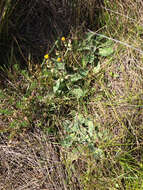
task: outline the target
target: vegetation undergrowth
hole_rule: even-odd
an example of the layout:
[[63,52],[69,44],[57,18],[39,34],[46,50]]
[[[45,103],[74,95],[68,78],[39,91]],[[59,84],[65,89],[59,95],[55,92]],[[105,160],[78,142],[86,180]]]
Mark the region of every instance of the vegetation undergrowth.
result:
[[[101,25],[103,25],[99,31],[89,31],[83,33],[81,29],[68,37],[58,38],[51,49],[44,57],[42,63],[34,63],[29,58],[28,65],[28,69],[21,69],[18,64],[13,64],[7,72],[7,78],[0,90],[0,130],[2,143],[1,148],[2,155],[10,155],[5,162],[2,156],[0,165],[2,176],[6,175],[5,169],[9,163],[12,172],[15,165],[19,173],[21,167],[23,168],[25,157],[20,154],[23,148],[23,153],[28,156],[27,168],[22,171],[26,173],[33,172],[31,176],[38,172],[35,178],[39,189],[46,188],[51,189],[58,188],[56,181],[62,181],[61,189],[110,190],[130,189],[135,190],[143,189],[143,106],[142,51],[142,29],[141,20],[143,16],[138,10],[139,3],[134,1],[127,2],[128,8],[123,9],[124,2],[122,0],[114,2],[104,1],[103,11],[100,20]],[[12,175],[4,181],[0,178],[0,183],[4,189],[15,189],[19,187],[14,185],[13,180],[18,178],[15,172],[15,179]],[[58,159],[45,156],[51,154],[50,151],[58,155]],[[36,186],[24,186],[20,180],[21,186],[32,189],[36,188]],[[15,150],[15,157],[12,156],[15,162],[9,158]],[[13,147],[16,147],[19,152],[18,154]],[[29,154],[33,155],[34,159],[32,163],[32,157]],[[32,133],[32,138],[27,135]],[[131,11],[134,4],[134,12]],[[52,187],[47,185],[52,183]],[[23,159],[21,163],[19,158]]]

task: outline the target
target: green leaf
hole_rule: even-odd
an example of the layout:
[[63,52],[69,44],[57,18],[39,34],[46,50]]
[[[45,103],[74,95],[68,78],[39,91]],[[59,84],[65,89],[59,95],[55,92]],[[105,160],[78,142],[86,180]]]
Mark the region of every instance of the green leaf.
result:
[[70,82],[75,82],[83,78],[81,75],[76,73],[76,74],[71,75],[70,80],[72,81]]
[[82,89],[81,88],[77,88],[73,90],[72,93],[73,94],[78,98],[76,99],[78,99],[83,96],[84,96],[84,93]]
[[85,120],[84,116],[82,114],[78,114],[78,117],[75,117],[75,122],[78,122],[78,125],[80,121],[81,124],[84,124]]
[[100,48],[99,51],[99,55],[106,57],[107,56],[111,55],[114,51],[112,47],[107,47],[105,48]]
[[87,119],[85,123],[88,127],[88,131],[91,137],[92,135],[93,137],[94,131],[95,133],[95,128],[94,124],[92,120]]
[[111,47],[113,45],[113,41],[109,40],[105,41],[107,42],[102,43],[97,47],[100,48],[104,48]]
[[61,62],[56,64],[58,70],[64,70],[65,68],[65,67],[64,63]]
[[90,54],[88,57],[88,62],[92,64],[94,62],[95,58],[94,54]]
[[63,78],[62,79],[58,79],[56,82],[56,83],[53,87],[53,92],[55,93],[59,93],[65,89],[67,88],[65,87],[67,87],[65,82]]
[[53,88],[54,93],[55,93],[59,90],[61,81],[59,78],[56,82],[55,86]]
[[26,79],[29,79],[28,72],[26,70],[22,70],[21,73]]
[[81,76],[86,77],[87,76],[89,71],[87,70],[81,70],[80,73]]
[[96,73],[98,73],[100,70],[100,64],[97,65],[97,66],[93,68],[93,72]]

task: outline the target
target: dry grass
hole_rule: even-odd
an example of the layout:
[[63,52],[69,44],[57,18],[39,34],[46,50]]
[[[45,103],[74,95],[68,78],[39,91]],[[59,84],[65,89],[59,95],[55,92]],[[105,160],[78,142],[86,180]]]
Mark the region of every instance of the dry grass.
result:
[[[109,2],[105,0],[102,6],[102,14],[100,18],[100,23],[103,27],[96,33],[100,33],[114,41],[114,54],[107,58],[99,57],[100,68],[95,75],[91,69],[88,77],[79,84],[88,91],[88,95],[81,100],[75,100],[72,96],[68,96],[65,92],[61,95],[50,96],[50,85],[54,83],[49,72],[44,82],[38,78],[42,69],[38,66],[36,71],[28,69],[31,77],[22,78],[19,69],[18,72],[13,69],[9,76],[7,87],[1,94],[0,108],[1,116],[0,127],[1,132],[0,139],[0,188],[3,190],[27,190],[79,190],[139,190],[143,189],[143,76],[143,69],[142,65],[143,57],[142,49],[143,23],[143,5],[142,1],[130,1],[118,0]],[[96,138],[91,147],[89,143],[74,142],[75,136],[69,139],[75,143],[72,146],[64,147],[61,141],[66,139],[70,132],[64,130],[64,121],[71,121],[69,128],[74,126],[74,113],[77,117],[82,113],[86,119],[92,117],[97,134]],[[85,23],[89,18],[91,27],[94,20],[94,12],[97,1],[78,0],[74,16],[78,17],[74,22],[80,24],[82,19],[86,14]],[[81,55],[75,51],[71,51],[65,58],[68,70],[73,68],[72,73],[80,61]],[[47,11],[50,1],[41,1],[38,12],[33,0],[33,6],[32,13],[36,14],[40,13],[44,5]],[[59,18],[56,17],[52,24],[58,29],[58,35],[62,35],[64,23],[62,19],[58,27]],[[56,14],[64,14],[56,11],[56,4],[51,3],[50,8]],[[28,127],[20,127],[21,123],[26,121],[28,120]],[[63,6],[69,6],[67,1],[63,1]],[[45,31],[49,24],[39,29]],[[35,35],[40,35],[38,26]],[[43,128],[47,130],[49,134],[42,132]],[[45,13],[40,18],[44,22]],[[46,39],[48,38],[39,36],[35,38]],[[23,23],[29,22],[28,16]],[[81,127],[85,128],[85,123],[81,123]],[[35,28],[35,20],[31,26]],[[67,25],[67,32],[71,26]],[[5,133],[4,128],[10,132]],[[45,98],[40,100],[40,96]],[[5,109],[4,114],[1,110]],[[17,105],[18,101],[22,103]],[[6,110],[13,111],[10,113]],[[45,113],[49,116],[46,118]],[[33,87],[36,83],[37,87]],[[10,125],[13,121],[14,125]]]
[[43,189],[52,190],[64,190],[69,189],[66,180],[67,176],[66,171],[63,167],[61,162],[59,153],[60,149],[52,136],[45,135],[44,133],[39,130],[36,130],[32,133],[22,134],[17,139],[16,137],[11,141],[7,140],[5,135],[1,135],[0,140],[1,141],[0,148],[0,153],[1,151],[0,158],[0,190],[8,190],[12,189],[19,190],[30,190],[34,189],[39,190]]

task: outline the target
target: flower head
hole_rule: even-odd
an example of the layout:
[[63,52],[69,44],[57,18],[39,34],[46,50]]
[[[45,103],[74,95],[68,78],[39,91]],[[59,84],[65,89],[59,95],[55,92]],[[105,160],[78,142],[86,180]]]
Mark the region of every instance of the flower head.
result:
[[62,59],[59,57],[57,58],[57,62],[61,62]]
[[49,57],[49,55],[47,54],[43,57],[46,59],[50,58]]
[[61,40],[62,41],[64,42],[66,40],[65,37],[62,37]]

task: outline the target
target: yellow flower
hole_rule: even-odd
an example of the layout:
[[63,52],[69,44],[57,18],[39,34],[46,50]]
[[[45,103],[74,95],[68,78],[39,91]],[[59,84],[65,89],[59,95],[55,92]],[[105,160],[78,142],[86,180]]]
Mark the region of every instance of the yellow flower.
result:
[[49,55],[47,54],[43,57],[46,59],[50,58],[49,57]]
[[65,37],[62,37],[61,40],[62,41],[64,42],[66,40]]
[[62,59],[59,57],[58,59],[57,57],[57,62],[61,62]]

